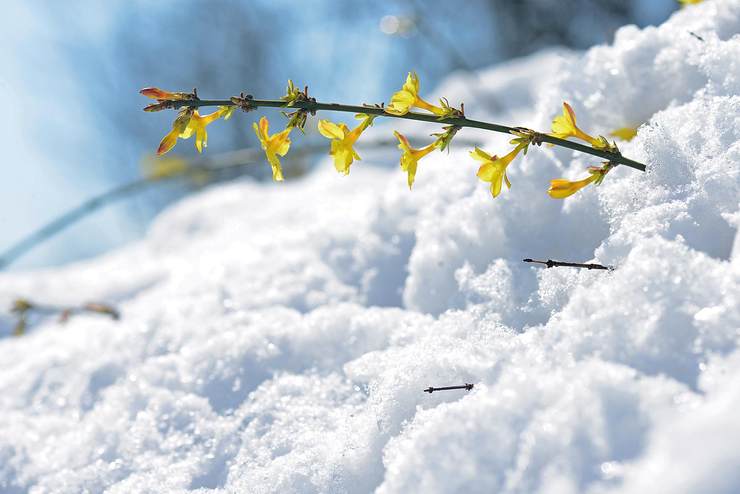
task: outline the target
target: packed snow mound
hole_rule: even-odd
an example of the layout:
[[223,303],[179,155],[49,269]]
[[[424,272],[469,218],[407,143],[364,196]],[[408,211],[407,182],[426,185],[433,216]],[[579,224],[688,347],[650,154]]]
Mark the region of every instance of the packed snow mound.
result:
[[[708,2],[680,11],[659,28],[619,30],[614,43],[580,54],[550,52],[479,74],[464,103],[472,115],[476,92],[487,101],[507,101],[511,87],[529,84],[504,111],[522,116],[512,123],[545,130],[565,99],[573,105],[583,128],[604,134],[617,127],[640,125],[636,139],[618,143],[624,154],[649,165],[647,174],[619,166],[599,185],[560,202],[545,195],[550,178],[583,176],[592,159],[559,148],[535,148],[508,169],[513,186],[494,201],[464,148],[431,155],[420,163],[414,190],[409,192],[401,170],[357,162],[349,178],[336,175],[329,161],[305,180],[277,185],[242,181],[212,188],[177,204],[158,218],[145,241],[95,260],[63,268],[0,276],[0,304],[7,306],[15,296],[62,305],[105,299],[121,308],[120,322],[80,314],[63,326],[52,319],[35,320],[24,337],[10,338],[11,317],[0,318],[0,492],[282,492],[593,492],[727,492],[740,491],[740,428],[736,419],[740,401],[740,147],[740,0]],[[537,268],[520,263],[524,257],[595,261],[616,266],[611,272]],[[487,151],[499,153],[509,148],[506,137],[478,133]],[[450,101],[461,100],[465,79],[457,75],[443,86]],[[422,393],[424,387],[475,383],[473,391]],[[490,113],[476,116],[498,121],[503,116]],[[377,125],[374,131],[390,133],[392,127]]]

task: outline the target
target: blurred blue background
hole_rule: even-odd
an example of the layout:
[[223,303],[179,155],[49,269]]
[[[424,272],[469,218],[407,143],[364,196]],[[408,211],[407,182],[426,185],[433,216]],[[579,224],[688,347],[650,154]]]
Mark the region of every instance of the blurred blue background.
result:
[[[641,26],[660,23],[678,8],[674,0],[575,0],[361,1],[317,0],[300,2],[284,0],[168,0],[48,1],[4,0],[0,26],[4,35],[0,73],[0,99],[5,112],[0,124],[4,144],[0,188],[0,252],[66,210],[99,193],[140,176],[140,161],[154,150],[174,119],[171,112],[147,114],[140,110],[147,102],[137,91],[151,85],[176,91],[198,87],[201,97],[222,98],[245,91],[266,99],[282,95],[287,78],[310,86],[311,94],[322,100],[351,103],[385,101],[401,85],[408,70],[416,70],[428,90],[454,70],[473,70],[554,45],[580,49],[612,40],[615,29],[630,22]],[[187,191],[172,185],[165,185],[98,211],[27,253],[7,268],[15,270],[50,266],[90,257],[141,237],[155,214],[170,201]],[[209,134],[209,153],[256,145],[249,116],[240,115]],[[190,141],[175,148],[178,153],[193,155]]]

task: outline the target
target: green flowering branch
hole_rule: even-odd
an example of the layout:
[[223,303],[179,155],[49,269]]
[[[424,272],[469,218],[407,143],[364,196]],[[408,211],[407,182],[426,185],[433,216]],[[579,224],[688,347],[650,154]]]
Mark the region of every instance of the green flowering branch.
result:
[[[163,154],[172,149],[178,140],[195,136],[195,145],[199,152],[206,146],[207,134],[205,128],[208,124],[220,118],[228,119],[236,108],[249,112],[261,107],[291,109],[282,113],[288,120],[287,127],[270,135],[269,122],[263,115],[253,127],[272,169],[274,181],[283,181],[280,158],[288,153],[291,144],[290,133],[295,127],[303,132],[309,115],[314,115],[319,111],[352,113],[362,122],[352,129],[343,123],[337,124],[327,120],[320,120],[317,127],[321,135],[331,140],[330,153],[338,173],[349,174],[351,164],[360,158],[354,147],[363,132],[379,117],[385,117],[426,122],[443,126],[443,131],[431,134],[435,141],[421,148],[414,148],[406,137],[397,132],[393,132],[399,142],[401,169],[408,174],[408,187],[412,187],[420,160],[434,151],[447,149],[454,137],[462,128],[476,128],[515,136],[509,142],[516,147],[505,155],[490,154],[477,147],[470,154],[473,159],[481,162],[477,175],[483,182],[489,182],[493,197],[498,196],[504,183],[511,188],[506,169],[519,154],[526,155],[530,145],[540,146],[544,143],[567,148],[604,159],[600,167],[589,167],[589,177],[573,182],[565,179],[553,179],[547,194],[556,199],[566,198],[590,184],[599,185],[611,169],[620,164],[642,171],[646,170],[645,165],[623,156],[616,143],[601,135],[594,137],[577,127],[575,113],[568,103],[563,103],[563,114],[553,119],[551,133],[543,133],[523,127],[515,127],[468,119],[461,103],[459,109],[452,106],[446,98],[439,98],[439,105],[433,104],[420,97],[419,80],[415,73],[410,72],[402,88],[393,94],[388,105],[350,105],[320,102],[308,95],[308,86],[301,91],[289,80],[286,94],[277,100],[259,100],[243,93],[227,100],[201,100],[195,89],[191,93],[171,92],[152,87],[141,90],[141,94],[158,101],[146,107],[144,111],[179,110],[172,129],[161,141],[157,154]],[[637,131],[627,127],[616,130],[612,135],[629,140]],[[198,109],[208,106],[218,107],[215,112],[201,116]],[[569,137],[584,141],[587,145],[569,140]],[[422,112],[410,111],[415,108]]]
[[[454,116],[446,117],[410,111],[402,115],[387,113],[383,107],[350,105],[331,103],[323,103],[316,101],[307,100],[294,102],[290,107],[313,114],[318,111],[326,111],[373,115],[385,117],[419,121],[431,123],[481,129],[506,134],[513,135],[517,132],[528,131],[534,136],[532,143],[537,144],[544,142],[595,156],[611,162],[621,164],[644,172],[647,167],[643,164],[625,157],[619,153],[602,150],[542,133],[531,131],[523,127],[514,127],[493,123],[469,119],[464,116]],[[248,98],[244,98],[245,103],[241,104],[232,100],[202,100],[198,99],[174,101],[167,107],[173,109],[207,107],[235,106],[250,110],[261,107],[272,108],[285,108],[289,106],[282,100],[263,100]]]

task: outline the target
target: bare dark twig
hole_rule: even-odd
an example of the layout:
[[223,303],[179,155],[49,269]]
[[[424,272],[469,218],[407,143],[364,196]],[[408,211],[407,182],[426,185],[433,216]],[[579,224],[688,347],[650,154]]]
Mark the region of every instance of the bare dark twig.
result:
[[560,261],[556,261],[549,259],[545,261],[526,258],[522,262],[541,264],[548,268],[557,267],[572,267],[586,269],[590,270],[594,269],[601,270],[614,270],[615,268],[610,266],[606,266],[598,264],[590,264],[576,263]]
[[466,384],[457,386],[437,387],[429,387],[423,391],[431,394],[436,391],[454,390],[459,389],[472,390],[475,384],[467,383]]

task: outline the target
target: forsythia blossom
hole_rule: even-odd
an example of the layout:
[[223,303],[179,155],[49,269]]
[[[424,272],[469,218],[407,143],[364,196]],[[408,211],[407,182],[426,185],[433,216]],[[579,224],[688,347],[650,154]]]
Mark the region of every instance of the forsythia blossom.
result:
[[272,168],[274,181],[284,181],[281,165],[278,156],[285,156],[289,150],[291,141],[289,137],[292,127],[287,128],[282,131],[271,136],[269,134],[269,123],[266,117],[262,116],[258,125],[254,122],[253,127],[255,132],[260,141],[261,145]]
[[328,120],[320,120],[318,123],[318,131],[325,137],[331,139],[331,147],[330,154],[333,158],[335,167],[338,172],[348,175],[353,161],[361,159],[353,147],[363,131],[372,124],[375,116],[364,114],[357,114],[355,118],[362,119],[361,123],[351,131],[344,123],[336,124]]
[[557,179],[551,180],[551,184],[548,193],[551,197],[558,199],[563,199],[572,195],[581,189],[592,183],[599,185],[613,166],[609,163],[605,163],[604,167],[589,167],[588,171],[590,175],[584,179],[576,181],[570,181],[563,179]]
[[483,163],[478,170],[477,176],[483,181],[491,183],[490,189],[493,197],[497,197],[501,190],[503,181],[505,181],[508,188],[511,188],[511,184],[506,174],[506,168],[521,151],[527,148],[529,141],[520,143],[508,154],[500,158],[495,155],[492,156],[477,147],[470,154],[472,158]]
[[409,72],[406,81],[401,90],[392,95],[391,102],[385,109],[387,113],[395,115],[404,115],[413,107],[421,108],[441,117],[445,117],[459,115],[459,111],[449,106],[446,100],[442,99],[440,101],[443,107],[438,107],[427,102],[419,96],[419,80],[416,72]]
[[584,132],[576,126],[576,117],[574,111],[568,103],[564,101],[563,106],[563,114],[556,117],[552,123],[552,136],[563,139],[570,137],[578,138],[587,142],[593,147],[597,149],[610,150],[611,147],[606,139],[602,136],[595,138]]
[[207,146],[207,135],[206,126],[223,116],[225,120],[230,117],[234,107],[221,106],[217,111],[202,117],[197,110],[187,109],[181,111],[173,124],[172,130],[163,138],[157,151],[158,156],[164,154],[171,150],[175,145],[178,138],[187,139],[195,134],[195,146],[198,152],[202,152],[203,148]]
[[637,132],[637,128],[631,127],[622,127],[611,132],[610,135],[629,142],[636,136]]
[[177,141],[178,136],[185,132],[193,113],[192,109],[186,108],[181,110],[172,125],[172,129],[161,141],[157,150],[157,154],[161,155],[166,153],[174,147]]
[[399,141],[399,147],[402,151],[402,155],[400,159],[400,165],[402,170],[408,173],[408,184],[410,190],[414,182],[418,163],[418,161],[438,147],[437,142],[436,141],[420,149],[415,149],[411,147],[407,138],[395,130],[394,134]]

